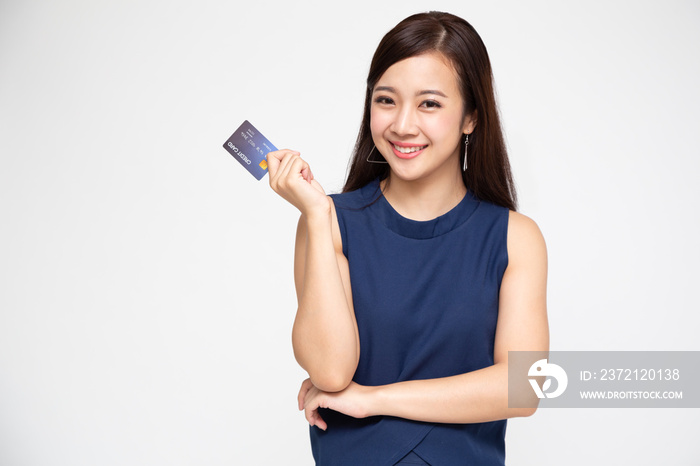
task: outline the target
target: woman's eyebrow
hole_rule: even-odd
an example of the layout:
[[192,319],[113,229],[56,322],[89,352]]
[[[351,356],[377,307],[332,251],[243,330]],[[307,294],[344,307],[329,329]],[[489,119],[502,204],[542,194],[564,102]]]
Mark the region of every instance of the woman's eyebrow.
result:
[[429,94],[433,94],[438,95],[443,97],[448,98],[448,96],[442,92],[438,90],[423,90],[415,94],[417,95],[417,96]]
[[[430,94],[438,95],[443,97],[448,98],[448,96],[442,92],[438,90],[430,89],[418,91],[415,95],[418,96]],[[390,86],[379,86],[374,89],[374,92],[378,92],[383,91],[392,93],[397,94],[396,90]]]
[[374,89],[374,92],[383,91],[394,93],[396,93],[395,89],[393,87],[387,86],[379,86]]

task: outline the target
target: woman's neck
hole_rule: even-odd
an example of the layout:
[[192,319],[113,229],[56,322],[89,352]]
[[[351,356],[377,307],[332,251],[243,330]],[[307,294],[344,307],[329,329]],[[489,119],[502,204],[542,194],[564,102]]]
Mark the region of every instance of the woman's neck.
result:
[[381,182],[381,187],[386,199],[397,212],[407,218],[419,221],[431,220],[450,211],[463,199],[467,190],[458,171],[457,176],[438,180],[428,179],[404,181],[397,176],[389,175],[388,179]]

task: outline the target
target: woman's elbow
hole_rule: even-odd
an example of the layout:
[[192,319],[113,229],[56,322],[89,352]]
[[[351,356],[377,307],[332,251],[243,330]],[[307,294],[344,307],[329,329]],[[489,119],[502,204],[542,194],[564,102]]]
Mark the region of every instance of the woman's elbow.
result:
[[299,355],[295,350],[295,356],[299,364],[308,374],[311,381],[316,388],[326,392],[338,392],[343,390],[352,382],[357,366],[357,361],[349,360],[344,363],[338,361],[334,362],[328,361],[306,360]]
[[352,381],[352,375],[350,374],[339,371],[321,371],[317,374],[309,374],[311,381],[315,387],[324,392],[340,392],[349,386]]
[[510,417],[529,417],[533,415],[537,410],[537,405],[532,405],[532,406],[517,408],[511,408]]
[[336,392],[344,390],[352,381],[359,362],[359,356],[357,351],[336,349],[313,347],[302,344],[306,342],[295,333],[293,337],[293,345],[295,358],[299,364],[308,374],[314,386],[325,392]]

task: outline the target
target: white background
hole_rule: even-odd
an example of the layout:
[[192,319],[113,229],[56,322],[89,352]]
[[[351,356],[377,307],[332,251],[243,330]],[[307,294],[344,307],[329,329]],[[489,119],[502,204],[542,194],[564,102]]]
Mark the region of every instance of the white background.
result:
[[[304,376],[293,359],[290,336],[295,307],[292,277],[292,251],[297,211],[248,174],[221,146],[243,119],[249,119],[276,145],[300,150],[328,192],[340,191],[362,112],[364,82],[372,54],[382,35],[407,15],[434,8],[464,16],[480,32],[491,56],[522,212],[538,222],[547,240],[550,261],[549,304],[552,350],[697,350],[699,227],[700,6],[696,1],[474,2],[467,1],[297,2],[1,0],[0,17],[0,465],[311,465],[306,422],[295,409],[297,388]],[[541,409],[532,417],[508,422],[508,465],[668,464],[698,465],[697,409],[606,410]]]

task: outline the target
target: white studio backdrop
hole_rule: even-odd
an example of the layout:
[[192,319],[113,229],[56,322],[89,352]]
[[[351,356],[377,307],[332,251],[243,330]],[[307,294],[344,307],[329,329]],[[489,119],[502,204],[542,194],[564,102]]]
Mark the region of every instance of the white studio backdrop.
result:
[[[296,305],[292,279],[292,252],[297,213],[262,182],[256,181],[220,146],[244,119],[249,119],[276,145],[300,150],[328,192],[339,192],[360,120],[366,74],[372,54],[382,35],[408,14],[434,9],[453,12],[471,21],[484,40],[491,56],[522,212],[536,220],[547,239],[550,260],[549,305],[552,350],[697,350],[699,227],[696,203],[700,193],[697,133],[700,126],[700,4],[694,1],[586,2],[359,1],[339,5],[323,2],[41,1],[1,0],[0,13],[0,466],[312,464],[307,426],[294,401],[304,374],[293,359],[290,334]],[[507,437],[508,465],[699,464],[697,409],[541,410],[531,418],[510,420]]]

